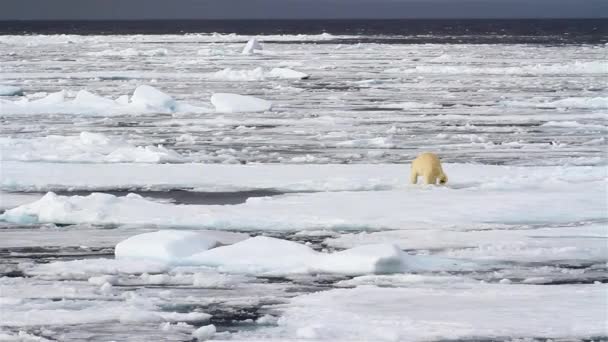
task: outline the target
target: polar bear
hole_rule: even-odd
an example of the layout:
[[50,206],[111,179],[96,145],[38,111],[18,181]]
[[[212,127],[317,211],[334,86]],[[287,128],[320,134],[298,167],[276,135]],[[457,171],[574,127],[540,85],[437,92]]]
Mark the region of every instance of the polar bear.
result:
[[440,161],[437,155],[429,152],[426,152],[421,154],[412,162],[411,167],[410,182],[413,184],[417,184],[418,176],[422,176],[424,180],[425,184],[436,184],[438,179],[440,185],[446,184],[448,179],[442,168]]

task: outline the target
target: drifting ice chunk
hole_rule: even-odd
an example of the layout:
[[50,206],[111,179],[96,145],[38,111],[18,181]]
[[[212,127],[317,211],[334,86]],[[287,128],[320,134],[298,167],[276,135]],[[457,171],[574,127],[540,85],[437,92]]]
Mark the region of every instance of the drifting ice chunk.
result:
[[0,96],[10,96],[23,95],[23,91],[21,88],[14,86],[6,86],[0,85]]
[[262,46],[256,38],[254,37],[249,40],[246,45],[242,51],[242,54],[251,54],[255,53],[255,50],[263,50]]
[[269,72],[269,76],[272,77],[290,79],[307,79],[310,77],[308,74],[290,69],[286,68],[274,68]]
[[182,258],[188,257],[196,253],[216,247],[219,243],[218,241],[205,235],[205,234],[190,231],[168,230],[160,231],[133,236],[117,244],[115,250],[115,254],[117,258],[145,258],[168,262],[174,262]]
[[215,107],[217,112],[225,113],[244,112],[263,112],[269,110],[272,106],[272,102],[255,97],[235,94],[227,93],[214,93],[211,98],[211,102]]
[[157,89],[147,85],[142,85],[136,88],[131,98],[132,103],[148,109],[155,109],[161,111],[167,111],[171,112],[176,110],[176,103],[174,99],[170,96],[162,92]]

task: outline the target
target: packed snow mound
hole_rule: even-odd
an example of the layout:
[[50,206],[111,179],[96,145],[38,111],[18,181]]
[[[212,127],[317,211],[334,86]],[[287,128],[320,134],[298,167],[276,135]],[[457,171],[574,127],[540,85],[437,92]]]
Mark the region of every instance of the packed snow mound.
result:
[[152,261],[165,261],[172,265],[190,265],[216,267],[223,272],[255,274],[335,273],[352,275],[400,273],[412,266],[416,270],[423,270],[427,266],[431,267],[438,262],[433,257],[409,256],[392,244],[366,245],[335,253],[324,253],[318,252],[305,245],[286,240],[261,236],[251,238],[226,246],[216,247],[218,242],[203,235],[192,232],[174,231],[160,231],[160,232],[137,235],[121,242],[116,247],[116,258],[135,257]]
[[156,231],[158,232],[145,233],[131,237],[117,244],[115,248],[115,254],[116,258],[144,258],[167,262],[172,262],[190,256],[195,253],[210,249],[218,246],[219,242],[204,234],[190,231],[166,230]]
[[[560,338],[564,336],[576,339],[584,339],[594,336],[605,336],[608,332],[605,319],[606,284],[543,286],[509,284],[459,283],[449,285],[433,284],[422,282],[417,286],[391,288],[372,286],[360,286],[353,289],[334,289],[295,297],[281,307],[281,317],[276,326],[259,329],[251,333],[236,334],[235,339],[255,340],[273,336],[280,340],[355,341],[417,341],[469,339],[473,336],[501,339],[506,336],[528,338],[540,336],[547,338]],[[534,311],[530,309],[530,303],[535,303]]]
[[101,51],[90,52],[86,54],[90,56],[101,57],[129,57],[152,56],[165,56],[169,54],[168,50],[163,48],[147,50],[139,50],[132,48],[128,48],[123,50],[114,50],[110,49]]
[[44,137],[27,139],[19,138],[0,138],[0,160],[5,161],[13,160],[28,161],[71,162],[102,163],[131,162],[138,163],[162,163],[181,162],[185,160],[179,153],[161,146],[135,146],[127,141],[116,137],[112,137],[99,133],[94,133],[85,131],[76,136],[58,136],[52,135]]
[[23,90],[19,87],[14,86],[0,85],[0,96],[12,96],[23,95]]
[[157,89],[147,85],[138,86],[131,97],[121,96],[115,100],[99,96],[85,90],[80,90],[72,100],[67,99],[68,93],[64,90],[50,94],[43,98],[34,100],[26,98],[16,101],[0,100],[0,115],[55,114],[64,114],[98,116],[133,115],[137,114],[158,113],[169,114],[179,112],[198,113],[209,112],[210,108],[192,106],[188,104],[176,102],[173,98]]
[[257,39],[258,38],[252,37],[246,44],[242,51],[242,54],[253,54],[258,50],[263,50],[263,47]]
[[214,93],[211,98],[211,102],[215,107],[217,112],[224,113],[254,112],[262,112],[270,110],[272,106],[272,102],[251,96],[240,95],[228,93]]
[[274,68],[267,74],[271,77],[289,79],[307,79],[310,77],[308,74],[290,69],[288,68]]

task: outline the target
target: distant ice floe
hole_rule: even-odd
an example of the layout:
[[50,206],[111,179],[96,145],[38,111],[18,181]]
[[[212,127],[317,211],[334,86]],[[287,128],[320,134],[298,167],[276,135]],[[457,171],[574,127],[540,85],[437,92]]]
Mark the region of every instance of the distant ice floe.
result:
[[98,116],[129,115],[151,113],[166,113],[187,112],[196,113],[209,112],[210,108],[202,107],[197,107],[175,101],[172,97],[151,86],[141,85],[135,89],[131,97],[124,95],[114,100],[96,95],[85,90],[80,90],[73,99],[67,99],[68,93],[64,90],[50,94],[43,98],[35,100],[24,98],[18,101],[0,100],[0,115],[54,114],[65,114]]
[[14,96],[21,95],[24,93],[23,92],[22,88],[14,86],[2,85],[0,85],[0,96]]
[[273,79],[305,79],[310,78],[308,74],[287,68],[274,68],[269,71],[264,71],[264,69],[260,67],[251,70],[243,69],[238,69],[226,68],[209,75],[213,79],[227,81],[262,81],[268,78]]
[[76,162],[97,163],[95,162],[108,163],[126,162],[141,163],[155,163],[182,162],[186,159],[178,153],[162,146],[136,146],[120,138],[112,137],[99,133],[83,132],[76,136],[56,136],[52,135],[44,137],[27,139],[19,138],[0,138],[0,160],[5,161],[13,160],[24,161]]
[[608,97],[571,97],[553,101],[509,101],[505,100],[500,103],[504,106],[512,107],[533,108],[562,108],[593,109],[608,109]]
[[169,50],[162,48],[158,49],[144,50],[139,50],[132,48],[129,48],[121,50],[114,50],[110,49],[101,51],[90,52],[86,54],[90,56],[101,57],[126,57],[149,56],[165,56],[169,54]]
[[473,267],[473,265],[444,258],[408,255],[395,246],[390,244],[360,246],[339,252],[329,253],[318,252],[307,246],[296,242],[269,237],[259,236],[242,240],[233,244],[218,247],[219,242],[203,233],[184,231],[161,231],[134,236],[117,244],[115,254],[118,259],[133,258],[155,261],[161,259],[172,265],[180,265],[217,267],[222,272],[253,274],[269,274],[328,273],[353,275],[398,273],[409,271],[434,269],[440,265],[444,269],[465,269]]
[[608,62],[602,61],[576,61],[572,62],[551,64],[543,64],[501,67],[490,67],[462,65],[418,65],[411,68],[404,69],[394,68],[385,70],[385,72],[394,73],[417,74],[415,73],[428,74],[485,74],[508,75],[544,75],[561,74],[566,75],[589,74],[608,74]]
[[270,110],[272,106],[272,102],[251,96],[240,95],[228,93],[214,93],[211,98],[211,102],[215,107],[216,111],[222,113],[249,112],[262,112]]

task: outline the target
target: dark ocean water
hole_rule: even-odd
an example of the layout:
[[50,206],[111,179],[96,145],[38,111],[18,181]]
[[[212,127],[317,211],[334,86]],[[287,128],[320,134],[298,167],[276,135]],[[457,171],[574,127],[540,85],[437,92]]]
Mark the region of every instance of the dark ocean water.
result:
[[391,40],[397,43],[521,43],[572,44],[591,43],[595,44],[608,42],[608,19],[470,19],[466,20],[424,19],[406,19],[402,20],[156,20],[134,21],[0,21],[0,34],[80,34],[84,35],[99,34],[173,34],[196,33],[233,33],[246,35],[297,34],[313,34],[328,33],[336,35],[357,35],[362,40],[378,39]]

